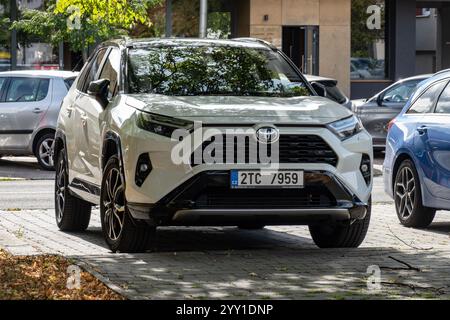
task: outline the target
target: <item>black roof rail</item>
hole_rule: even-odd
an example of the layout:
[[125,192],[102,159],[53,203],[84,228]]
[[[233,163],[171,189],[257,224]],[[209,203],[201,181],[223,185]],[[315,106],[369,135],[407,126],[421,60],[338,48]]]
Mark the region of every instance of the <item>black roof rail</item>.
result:
[[240,37],[236,38],[230,39],[233,40],[245,42],[249,42],[258,43],[264,45],[268,47],[272,50],[278,50],[278,48],[271,43],[265,40],[257,38],[247,37]]

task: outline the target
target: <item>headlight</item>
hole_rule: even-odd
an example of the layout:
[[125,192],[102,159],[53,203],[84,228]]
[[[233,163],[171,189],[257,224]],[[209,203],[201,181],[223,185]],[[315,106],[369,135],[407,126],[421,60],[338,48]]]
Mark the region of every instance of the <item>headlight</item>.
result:
[[142,129],[160,135],[165,136],[170,138],[175,130],[180,129],[184,129],[188,131],[192,130],[194,126],[194,123],[190,121],[155,114],[140,112],[137,118],[137,126]]
[[328,128],[332,131],[342,140],[346,139],[358,133],[362,130],[363,130],[363,126],[359,119],[355,116],[353,116],[328,124]]

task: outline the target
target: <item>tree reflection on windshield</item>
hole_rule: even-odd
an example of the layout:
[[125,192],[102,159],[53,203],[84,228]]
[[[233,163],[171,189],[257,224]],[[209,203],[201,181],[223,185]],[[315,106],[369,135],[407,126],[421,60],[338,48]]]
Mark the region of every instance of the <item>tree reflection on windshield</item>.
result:
[[270,50],[259,50],[245,47],[229,46],[167,46],[161,47],[134,48],[129,50],[129,93],[152,93],[170,95],[223,95],[246,96],[270,96],[285,97],[310,95],[310,91],[296,72],[279,54]]

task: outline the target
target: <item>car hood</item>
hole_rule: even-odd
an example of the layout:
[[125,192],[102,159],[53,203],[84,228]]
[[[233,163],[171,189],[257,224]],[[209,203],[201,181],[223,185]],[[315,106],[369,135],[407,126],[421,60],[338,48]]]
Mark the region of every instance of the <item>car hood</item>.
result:
[[170,96],[151,94],[134,94],[126,96],[126,104],[145,112],[149,112],[167,116],[209,123],[252,123],[256,122],[305,124],[320,125],[329,123],[352,115],[351,111],[340,105],[326,98],[316,96],[283,98],[275,97],[220,96]]

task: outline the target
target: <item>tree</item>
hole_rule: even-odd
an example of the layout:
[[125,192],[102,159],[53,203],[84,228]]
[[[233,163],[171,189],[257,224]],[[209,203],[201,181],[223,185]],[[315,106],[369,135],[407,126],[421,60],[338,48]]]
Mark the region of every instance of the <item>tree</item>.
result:
[[[374,43],[379,40],[385,38],[385,1],[381,0],[352,0],[351,21],[351,26],[352,34],[351,41],[352,57],[370,57],[370,51]],[[366,24],[369,16],[366,9],[373,5],[378,5],[381,9],[381,28],[379,29],[369,30]]]
[[61,42],[67,42],[73,51],[82,51],[83,59],[86,60],[89,47],[101,41],[111,38],[129,34],[137,24],[151,29],[152,23],[147,13],[150,8],[159,4],[163,0],[49,0],[44,11],[28,9],[22,10],[20,19],[12,23],[11,29],[15,29],[25,37],[38,37],[42,40],[56,45]]

